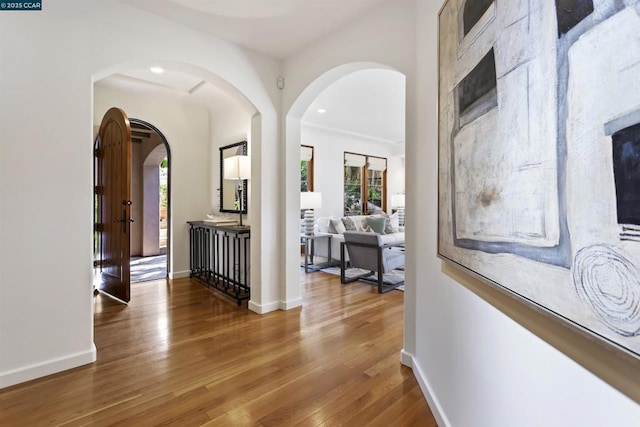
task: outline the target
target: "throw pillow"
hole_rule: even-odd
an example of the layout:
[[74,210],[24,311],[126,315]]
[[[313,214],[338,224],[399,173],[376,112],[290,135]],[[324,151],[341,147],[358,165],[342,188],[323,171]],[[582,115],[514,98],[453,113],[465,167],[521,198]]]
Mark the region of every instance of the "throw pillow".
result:
[[317,218],[316,222],[317,226],[317,231],[321,233],[329,233],[329,229],[330,219],[327,217],[319,217],[321,218]]
[[385,234],[392,234],[395,232],[392,227],[391,222],[390,216],[386,213],[383,213],[382,215],[385,219]]
[[340,219],[331,219],[331,223],[332,227],[338,235],[339,234],[343,234],[346,230],[345,225],[344,225],[342,220]]
[[358,222],[356,224],[356,231],[359,232],[370,232],[371,230],[369,226],[365,225],[362,224],[364,223]]
[[394,233],[399,232],[400,229],[398,211],[390,216],[390,224],[392,229]]
[[356,229],[357,232],[372,232],[372,230],[368,224],[367,223],[365,218],[353,219]]
[[379,234],[385,234],[385,226],[386,220],[384,217],[380,216],[381,217],[367,217],[366,220],[367,225],[376,233]]
[[353,219],[352,219],[348,217],[343,217],[342,220],[343,224],[345,228],[345,231],[357,231],[357,229]]
[[330,218],[328,222],[328,233],[333,234],[338,234],[337,230],[336,230],[334,225],[333,222],[334,219],[332,218]]

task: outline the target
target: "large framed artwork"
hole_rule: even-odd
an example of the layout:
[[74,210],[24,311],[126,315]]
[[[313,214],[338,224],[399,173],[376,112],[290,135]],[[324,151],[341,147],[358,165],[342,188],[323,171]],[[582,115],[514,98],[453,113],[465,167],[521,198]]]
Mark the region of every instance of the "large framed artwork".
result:
[[520,299],[635,357],[640,357],[640,0],[448,0],[439,13],[439,256],[466,269]]

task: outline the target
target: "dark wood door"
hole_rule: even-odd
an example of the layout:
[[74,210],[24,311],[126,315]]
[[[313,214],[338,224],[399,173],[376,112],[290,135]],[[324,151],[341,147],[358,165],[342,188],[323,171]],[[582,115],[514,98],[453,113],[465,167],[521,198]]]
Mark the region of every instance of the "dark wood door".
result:
[[96,145],[96,179],[97,211],[96,228],[98,232],[98,250],[101,279],[100,290],[127,303],[130,299],[130,252],[131,172],[131,129],[126,113],[120,109],[115,107],[108,110],[102,120]]

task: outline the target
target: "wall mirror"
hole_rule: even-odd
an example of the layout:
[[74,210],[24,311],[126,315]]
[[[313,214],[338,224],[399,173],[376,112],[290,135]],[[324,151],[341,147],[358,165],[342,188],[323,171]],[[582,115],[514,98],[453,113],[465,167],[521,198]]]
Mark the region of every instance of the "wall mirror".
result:
[[247,180],[237,181],[224,179],[224,159],[236,155],[247,155],[247,141],[243,141],[220,147],[220,188],[219,192],[220,200],[220,212],[239,213],[239,185],[242,185],[242,213],[247,214]]

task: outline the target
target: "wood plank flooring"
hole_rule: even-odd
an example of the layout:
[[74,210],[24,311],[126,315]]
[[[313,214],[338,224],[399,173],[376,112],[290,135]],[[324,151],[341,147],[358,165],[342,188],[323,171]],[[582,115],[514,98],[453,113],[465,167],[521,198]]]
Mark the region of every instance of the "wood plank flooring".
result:
[[339,277],[319,272],[301,276],[305,281],[304,307],[260,316],[210,291],[203,286],[188,279],[139,283],[132,286],[132,300],[127,308],[102,295],[95,296],[95,340],[99,355],[96,363],[27,383],[0,390],[0,426],[245,426],[437,426],[411,370],[399,364],[403,324],[403,293],[399,291],[378,295],[373,286],[359,282],[341,286]]

